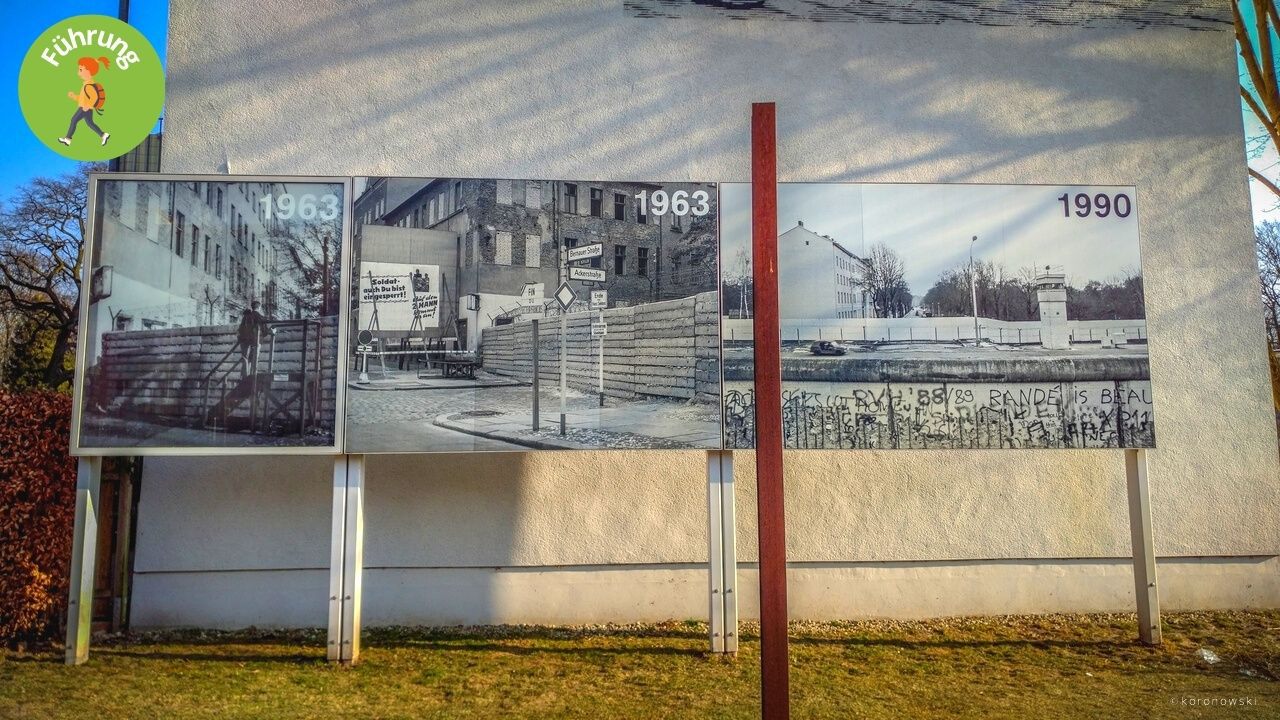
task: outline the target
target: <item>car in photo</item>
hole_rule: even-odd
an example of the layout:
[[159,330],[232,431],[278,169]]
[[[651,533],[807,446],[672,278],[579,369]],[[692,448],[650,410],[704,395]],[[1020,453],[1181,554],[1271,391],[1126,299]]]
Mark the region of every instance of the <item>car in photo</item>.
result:
[[811,344],[809,350],[811,354],[822,356],[841,356],[846,354],[846,349],[838,345],[831,341],[816,341]]

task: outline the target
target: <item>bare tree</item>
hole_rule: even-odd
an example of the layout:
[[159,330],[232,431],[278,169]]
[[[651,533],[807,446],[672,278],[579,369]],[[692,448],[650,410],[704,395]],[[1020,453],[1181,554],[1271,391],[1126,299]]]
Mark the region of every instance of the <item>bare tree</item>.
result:
[[1269,221],[1256,226],[1256,247],[1260,276],[1265,319],[1268,337],[1273,347],[1280,347],[1280,223]]
[[282,225],[275,232],[272,239],[283,252],[283,266],[275,268],[278,278],[288,279],[291,287],[286,291],[300,303],[303,318],[327,317],[338,314],[341,267],[341,223],[337,220],[324,222],[309,222],[304,224]]
[[753,286],[753,279],[750,248],[739,248],[731,262],[726,260],[723,274],[722,289],[724,296],[722,301],[727,315],[736,313],[738,317],[751,318],[751,293]]
[[[1267,145],[1280,149],[1280,90],[1277,85],[1277,57],[1273,48],[1273,35],[1280,30],[1280,15],[1273,0],[1233,0],[1232,5],[1238,47],[1246,72],[1241,78],[1240,91],[1244,103],[1259,121],[1265,131],[1265,137],[1250,138],[1249,147],[1252,160],[1260,157]],[[1280,198],[1280,185],[1257,169],[1249,167],[1250,176]],[[1251,22],[1247,22],[1241,7],[1247,3],[1251,10]]]
[[36,177],[20,189],[12,206],[0,212],[0,299],[20,316],[31,334],[49,334],[53,340],[42,373],[42,383],[56,388],[69,381],[72,375],[67,363],[74,345],[80,294],[80,276],[83,258],[89,172],[100,168],[84,164],[76,171],[58,178]]
[[905,280],[905,266],[899,255],[883,243],[873,245],[864,267],[862,283],[870,295],[878,317],[900,317],[910,310],[911,295]]

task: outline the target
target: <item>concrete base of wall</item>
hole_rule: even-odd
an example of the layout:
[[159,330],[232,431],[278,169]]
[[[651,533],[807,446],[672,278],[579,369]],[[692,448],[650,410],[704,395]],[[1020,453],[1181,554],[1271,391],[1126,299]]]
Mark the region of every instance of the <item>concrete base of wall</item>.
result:
[[[547,568],[365,568],[365,625],[570,624],[648,622],[672,619],[707,619],[707,568],[700,564],[581,566]],[[1124,559],[1081,559],[874,563],[796,563],[789,568],[789,594],[792,619],[830,620],[875,617],[911,618],[1057,612],[1133,612],[1132,566]],[[218,628],[263,627],[320,627],[326,623],[327,567],[284,570],[136,573],[132,622],[135,629],[183,626]],[[1161,558],[1158,568],[1163,610],[1178,610],[1280,607],[1280,557]],[[753,563],[740,565],[738,593],[742,619],[758,616],[757,573]]]

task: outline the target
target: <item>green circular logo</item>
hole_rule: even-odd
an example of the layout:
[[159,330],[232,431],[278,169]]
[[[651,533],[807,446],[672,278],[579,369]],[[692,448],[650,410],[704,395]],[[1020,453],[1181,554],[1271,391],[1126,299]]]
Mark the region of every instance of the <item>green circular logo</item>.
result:
[[19,103],[28,126],[43,143],[65,157],[80,161],[99,161],[119,157],[137,146],[151,131],[160,115],[164,98],[164,74],[160,59],[150,42],[134,28],[118,19],[100,15],[80,15],[63,20],[46,29],[28,50],[22,64],[18,84]]

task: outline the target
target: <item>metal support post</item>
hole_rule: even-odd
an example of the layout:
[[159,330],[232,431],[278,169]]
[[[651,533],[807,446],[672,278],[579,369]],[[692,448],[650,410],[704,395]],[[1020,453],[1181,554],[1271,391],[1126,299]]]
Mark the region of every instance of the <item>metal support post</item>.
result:
[[65,661],[66,665],[78,665],[87,662],[90,642],[97,539],[102,457],[79,457],[78,461],[76,503],[66,626]]
[[737,653],[738,647],[738,614],[736,588],[736,525],[732,451],[708,451],[707,456],[710,593],[710,631],[711,652]]
[[725,592],[723,555],[722,504],[722,487],[720,479],[721,469],[719,451],[707,451],[707,483],[709,562],[709,631],[710,653],[725,653],[725,624],[723,599]]
[[539,320],[533,318],[532,324],[532,429],[536,432],[540,427],[540,379],[540,353]]
[[330,661],[353,664],[359,658],[361,615],[363,555],[363,511],[364,459],[362,455],[345,455],[335,458],[333,481],[333,508],[331,530],[331,559],[327,657]]
[[1139,635],[1142,642],[1149,645],[1159,645],[1162,640],[1153,533],[1152,528],[1150,494],[1148,479],[1146,451],[1141,449],[1125,449],[1125,460],[1129,514]]
[[[604,384],[604,367],[603,369],[604,353],[605,335],[599,335],[598,362],[598,381],[599,407],[603,408],[605,403]],[[598,314],[599,324],[604,325],[604,312],[602,308]]]

